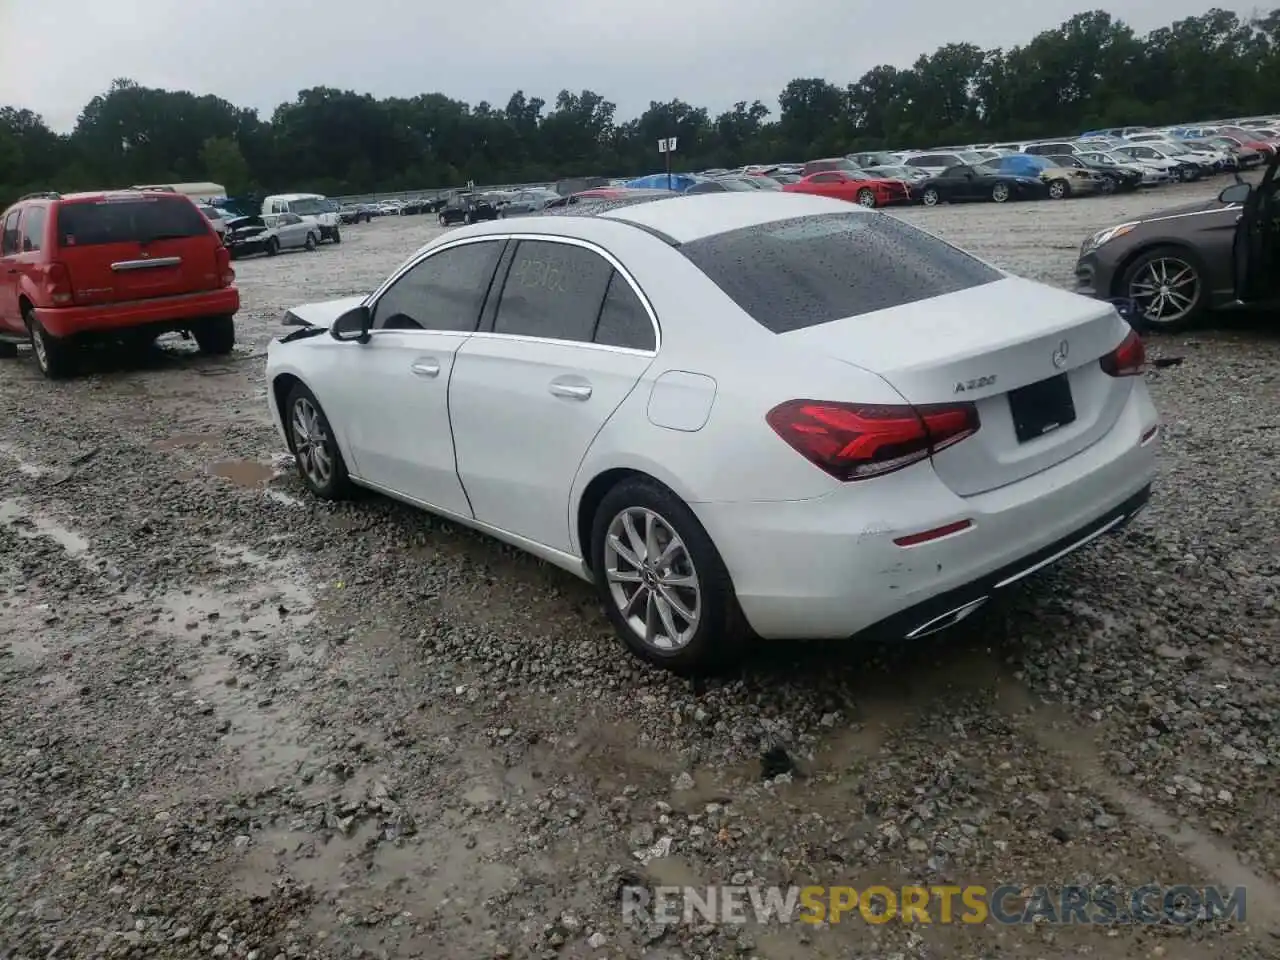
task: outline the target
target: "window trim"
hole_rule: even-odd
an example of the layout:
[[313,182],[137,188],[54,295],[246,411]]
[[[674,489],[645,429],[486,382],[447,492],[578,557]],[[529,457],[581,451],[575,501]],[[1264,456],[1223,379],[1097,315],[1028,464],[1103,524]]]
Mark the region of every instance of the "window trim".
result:
[[[6,211],[0,218],[0,257],[20,256],[22,252],[21,236],[23,215],[23,207],[17,206]],[[3,248],[4,236],[10,232],[14,233],[16,248],[12,251],[6,252]],[[5,227],[10,217],[17,218],[11,231]]]
[[[362,303],[372,310],[379,298],[403,275],[435,255],[465,245],[487,242],[537,241],[557,243],[583,248],[600,256],[629,284],[649,319],[654,335],[654,346],[651,350],[616,346],[608,344],[495,332],[478,329],[474,332],[425,330],[392,330],[387,333],[419,335],[424,334],[445,334],[495,340],[563,345],[629,355],[656,357],[662,346],[661,328],[651,302],[630,271],[612,253],[593,242],[563,235],[519,232],[484,234],[447,242],[423,252],[394,273]],[[503,255],[501,254],[480,316],[479,327],[483,327],[488,298],[494,295],[494,284],[503,268]],[[504,285],[506,277],[504,272],[501,279]]]

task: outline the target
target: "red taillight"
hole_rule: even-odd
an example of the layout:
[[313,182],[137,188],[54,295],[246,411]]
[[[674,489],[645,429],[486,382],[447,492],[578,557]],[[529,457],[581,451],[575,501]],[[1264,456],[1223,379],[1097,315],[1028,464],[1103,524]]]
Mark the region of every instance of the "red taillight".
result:
[[53,262],[46,265],[44,283],[46,296],[53,305],[67,305],[73,302],[73,291],[70,274],[66,266],[60,262]]
[[865,479],[899,470],[975,433],[981,424],[974,403],[926,405],[871,405],[810,400],[791,400],[776,406],[766,416],[768,424],[783,440],[817,466],[842,481]]
[[233,284],[236,276],[232,267],[229,249],[220,244],[216,250],[216,260],[217,272],[220,279],[221,286],[228,287]]
[[1142,375],[1145,369],[1145,346],[1136,332],[1131,330],[1124,340],[1112,352],[1101,357],[1099,362],[1104,372],[1114,377]]

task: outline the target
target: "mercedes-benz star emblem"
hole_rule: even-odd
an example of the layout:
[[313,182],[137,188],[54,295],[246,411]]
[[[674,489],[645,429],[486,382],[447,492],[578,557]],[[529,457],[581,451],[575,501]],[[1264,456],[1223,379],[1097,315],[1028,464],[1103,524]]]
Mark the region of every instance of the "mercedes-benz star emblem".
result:
[[1062,340],[1055,349],[1052,355],[1052,362],[1055,368],[1062,368],[1067,361],[1069,353],[1069,344],[1067,340]]

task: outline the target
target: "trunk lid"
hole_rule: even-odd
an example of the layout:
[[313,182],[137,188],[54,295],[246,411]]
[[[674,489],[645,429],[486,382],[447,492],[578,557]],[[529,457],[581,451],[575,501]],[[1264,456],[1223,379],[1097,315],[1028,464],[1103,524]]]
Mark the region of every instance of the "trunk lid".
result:
[[[1117,421],[1132,387],[1131,378],[1112,378],[1103,372],[1097,360],[1119,345],[1129,328],[1110,305],[1018,278],[1008,278],[954,293],[782,334],[783,340],[878,374],[911,404],[975,403],[982,425],[975,435],[938,453],[932,458],[938,475],[957,495],[973,495],[1020,480],[1069,458],[1103,437]],[[1066,400],[1063,380],[1071,397]]]
[[220,243],[211,225],[188,198],[133,193],[62,202],[58,211],[58,258],[68,269],[76,305],[118,303],[218,289],[222,283],[216,255]]

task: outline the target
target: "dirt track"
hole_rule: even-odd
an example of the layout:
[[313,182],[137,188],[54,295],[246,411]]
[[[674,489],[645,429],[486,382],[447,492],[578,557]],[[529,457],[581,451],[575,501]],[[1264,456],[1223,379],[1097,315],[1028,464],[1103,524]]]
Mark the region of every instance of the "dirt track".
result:
[[[375,497],[334,508],[311,500],[288,468],[263,404],[262,351],[288,305],[365,291],[439,228],[412,216],[346,228],[341,247],[236,263],[245,301],[234,360],[199,360],[177,339],[144,361],[103,355],[91,375],[60,385],[41,380],[28,351],[0,370],[0,957],[693,957],[1276,957],[1280,946],[1280,698],[1277,694],[1280,503],[1276,488],[1280,347],[1275,318],[1245,318],[1193,336],[1154,340],[1155,355],[1183,360],[1148,375],[1168,429],[1155,502],[1123,536],[1077,554],[968,628],[908,647],[788,646],[754,651],[739,677],[694,688],[624,657],[586,585],[488,540]],[[887,925],[623,926],[616,896],[620,883],[1095,884],[1247,884],[1248,923],[1102,927]],[[904,215],[1027,277],[1065,283],[1082,237],[1133,212],[1207,196],[1219,183],[1128,198],[908,211]],[[778,780],[762,780],[762,754],[780,747],[796,768]]]

